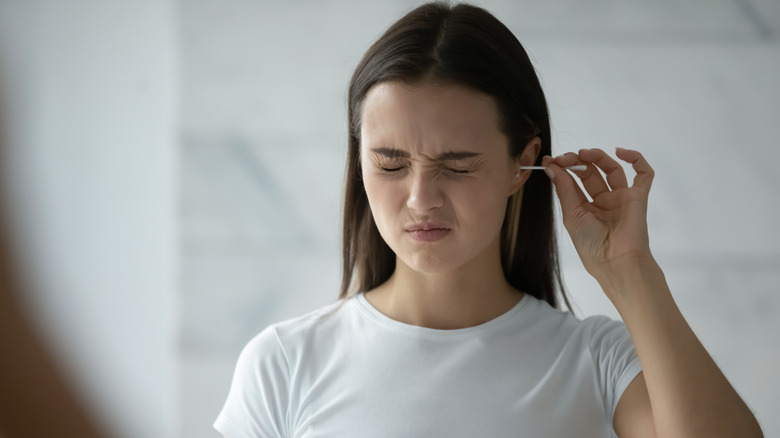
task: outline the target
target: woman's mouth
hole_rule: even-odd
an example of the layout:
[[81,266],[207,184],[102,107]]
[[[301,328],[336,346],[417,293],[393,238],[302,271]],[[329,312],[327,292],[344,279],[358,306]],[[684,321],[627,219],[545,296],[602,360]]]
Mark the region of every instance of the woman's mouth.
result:
[[428,225],[416,225],[406,230],[413,239],[422,242],[434,242],[440,240],[446,236],[451,230],[445,227]]

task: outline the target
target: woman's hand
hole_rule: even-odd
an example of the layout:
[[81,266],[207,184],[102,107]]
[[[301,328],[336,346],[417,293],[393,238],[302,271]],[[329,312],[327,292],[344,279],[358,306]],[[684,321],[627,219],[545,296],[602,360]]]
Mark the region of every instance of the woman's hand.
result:
[[[576,153],[571,152],[553,159],[548,156],[543,158],[542,165],[547,166],[554,176],[552,180],[560,201],[564,224],[587,271],[601,283],[612,281],[628,268],[639,263],[654,262],[649,247],[646,216],[649,192],[654,175],[654,171],[638,151],[617,148],[617,157],[631,164],[636,172],[633,185],[629,188],[625,173],[620,164],[601,149],[584,149]],[[584,193],[564,167],[583,164],[587,166],[586,170],[573,172],[578,176],[593,202],[588,201]],[[606,182],[597,168],[606,173]]]

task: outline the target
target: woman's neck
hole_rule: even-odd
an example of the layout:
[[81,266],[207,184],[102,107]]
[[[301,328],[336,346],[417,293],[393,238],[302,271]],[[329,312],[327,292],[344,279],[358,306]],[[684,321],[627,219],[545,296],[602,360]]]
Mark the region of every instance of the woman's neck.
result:
[[366,294],[366,299],[377,309],[391,318],[412,325],[438,329],[456,329],[475,326],[494,319],[509,310],[522,298],[523,294],[514,289],[506,280],[501,266],[499,242],[497,238],[482,254],[464,265],[450,271],[434,273],[423,273],[415,271],[397,257],[396,269],[386,282]]

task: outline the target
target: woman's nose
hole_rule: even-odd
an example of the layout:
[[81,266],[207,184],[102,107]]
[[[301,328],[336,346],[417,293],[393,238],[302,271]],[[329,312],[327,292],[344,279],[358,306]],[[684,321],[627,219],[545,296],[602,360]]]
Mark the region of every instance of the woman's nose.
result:
[[443,205],[443,197],[436,179],[437,177],[436,172],[418,172],[411,175],[410,187],[407,202],[408,208],[419,213],[426,213]]

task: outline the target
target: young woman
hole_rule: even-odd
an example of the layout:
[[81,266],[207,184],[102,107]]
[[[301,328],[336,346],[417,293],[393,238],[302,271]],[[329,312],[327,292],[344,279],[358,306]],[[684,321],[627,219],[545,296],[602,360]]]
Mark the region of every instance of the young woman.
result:
[[[490,14],[477,6],[425,4],[400,19],[370,48],[354,72],[349,91],[349,134],[344,223],[344,274],[340,301],[315,312],[269,326],[250,342],[240,356],[229,397],[214,426],[227,437],[544,437],[762,436],[756,420],[693,334],[675,305],[661,271],[649,250],[645,211],[654,172],[639,152],[618,148],[616,157],[632,164],[637,175],[630,187],[620,164],[599,148],[551,158],[549,117],[542,89],[524,49],[510,31]],[[553,184],[558,195],[565,225],[583,262],[621,314],[626,324],[600,316],[580,320],[556,308],[563,295],[557,262],[553,214]],[[576,173],[594,202],[589,202],[565,167],[586,166]],[[524,168],[531,165],[546,166],[545,173]]]

